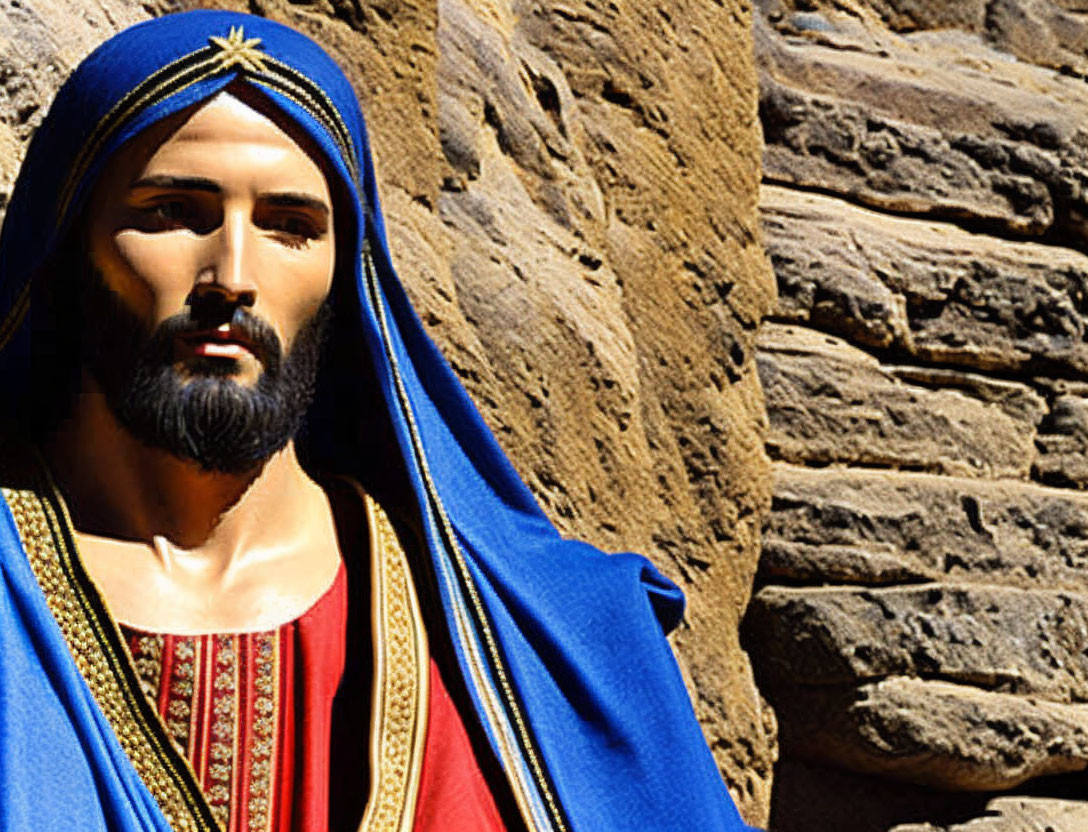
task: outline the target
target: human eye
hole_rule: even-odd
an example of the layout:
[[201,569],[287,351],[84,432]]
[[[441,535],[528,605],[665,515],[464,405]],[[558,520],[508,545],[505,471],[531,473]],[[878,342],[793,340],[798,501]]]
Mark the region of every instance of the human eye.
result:
[[290,248],[302,248],[323,237],[326,232],[325,224],[305,213],[297,212],[273,212],[259,219],[258,225],[273,235],[279,242]]
[[156,201],[142,207],[141,213],[149,219],[157,220],[165,224],[177,223],[181,221],[190,213],[189,207],[182,199],[165,199]]
[[137,203],[134,207],[136,224],[145,231],[162,231],[180,229],[187,229],[199,233],[205,233],[215,224],[205,214],[198,202],[183,195],[164,195]]

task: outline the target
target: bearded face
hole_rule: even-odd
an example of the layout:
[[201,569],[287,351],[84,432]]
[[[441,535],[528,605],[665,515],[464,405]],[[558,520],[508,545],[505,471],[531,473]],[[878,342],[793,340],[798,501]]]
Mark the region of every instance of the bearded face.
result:
[[140,441],[211,471],[233,474],[248,472],[288,444],[299,429],[311,399],[325,330],[335,261],[333,204],[327,179],[311,143],[263,100],[243,88],[220,94],[149,129],[119,150],[106,166],[89,197],[77,252],[83,257],[63,302],[77,298],[78,353],[87,377],[101,391],[118,422]]
[[[173,315],[150,330],[95,270],[81,282],[80,351],[85,365],[120,423],[141,442],[197,464],[206,471],[238,475],[252,469],[281,449],[298,433],[310,404],[324,339],[332,313],[327,302],[302,326],[286,354],[273,328],[244,307],[215,302],[193,303],[190,311]],[[210,355],[178,362],[176,345],[208,331],[215,331],[229,323],[231,337],[246,344],[263,367],[255,383],[243,384],[236,379],[237,359]]]

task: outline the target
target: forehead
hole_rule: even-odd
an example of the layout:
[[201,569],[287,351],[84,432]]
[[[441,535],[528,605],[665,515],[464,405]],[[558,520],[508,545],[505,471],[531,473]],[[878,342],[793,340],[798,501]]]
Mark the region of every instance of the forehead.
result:
[[222,92],[200,105],[151,127],[124,146],[107,165],[92,199],[102,196],[103,184],[108,192],[128,186],[141,177],[159,175],[208,178],[225,184],[260,190],[304,190],[324,199],[329,200],[329,185],[321,157],[302,131],[284,118],[257,108],[228,92]]

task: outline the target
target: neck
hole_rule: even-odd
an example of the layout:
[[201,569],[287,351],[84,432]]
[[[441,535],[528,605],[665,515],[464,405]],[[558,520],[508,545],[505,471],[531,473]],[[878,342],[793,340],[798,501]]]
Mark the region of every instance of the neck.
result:
[[322,493],[300,466],[292,443],[253,469],[242,473],[209,472],[194,463],[141,443],[118,422],[101,392],[86,383],[74,412],[45,443],[44,453],[67,501],[77,530],[92,535],[146,543],[167,561],[174,550],[198,555],[210,566],[223,573],[246,553],[292,537],[312,510],[314,500],[325,501]]

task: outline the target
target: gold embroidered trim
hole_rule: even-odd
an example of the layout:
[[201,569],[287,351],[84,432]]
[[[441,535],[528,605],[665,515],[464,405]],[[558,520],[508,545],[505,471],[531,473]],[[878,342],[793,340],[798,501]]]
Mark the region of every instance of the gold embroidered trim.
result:
[[[195,640],[180,638],[175,645],[170,711],[164,723],[142,689],[144,684],[122,635],[82,567],[63,502],[40,459],[31,463],[7,445],[0,449],[3,482],[19,481],[20,487],[1,487],[0,494],[9,506],[28,560],[76,664],[124,750],[174,832],[218,832],[225,819],[207,802],[182,751],[192,733],[193,709],[186,700],[193,695],[192,677],[200,663]],[[426,736],[429,695],[429,655],[425,629],[407,558],[386,513],[356,485],[365,505],[370,532],[374,671],[371,736],[372,783],[361,832],[412,832]],[[274,695],[269,685],[277,672],[278,652],[272,636],[258,648],[258,690]],[[271,762],[275,756],[273,725],[260,726],[263,709],[258,695],[254,757]],[[267,814],[268,784],[255,782],[247,805],[252,819]],[[141,658],[161,657],[163,638],[151,634],[140,641]],[[235,721],[233,709],[216,719],[215,740],[221,740],[218,722]],[[229,665],[234,651],[219,644],[218,656]],[[236,666],[217,668],[236,676]],[[24,485],[33,464],[33,485]],[[16,478],[10,470],[21,462]]]
[[[209,656],[205,661],[208,674],[214,678],[213,686],[206,686],[207,694],[213,704],[212,722],[210,736],[211,742],[232,742],[234,751],[227,760],[209,762],[207,773],[204,779],[206,796],[217,821],[224,830],[229,827],[232,809],[231,800],[233,793],[233,774],[239,760],[237,739],[240,734],[238,705],[239,679],[238,654],[231,636],[220,635],[210,639],[193,638],[198,642],[206,641]],[[190,749],[190,759],[192,762],[195,749]],[[214,663],[210,658],[213,652],[215,657]]]
[[[61,501],[40,462],[25,461],[18,473],[27,474],[31,465],[37,468],[30,487],[0,488],[0,493],[10,508],[21,541],[46,602],[63,635],[77,667],[142,781],[155,799],[174,832],[219,832],[190,769],[167,739],[156,714],[142,692],[120,633],[79,565],[70,532],[70,522]],[[10,444],[3,447],[4,482],[10,482],[16,451]]]
[[[154,73],[118,101],[98,123],[89,135],[89,139],[74,162],[61,193],[56,216],[58,225],[65,216],[76,188],[95,156],[115,130],[137,112],[161,99],[179,92],[220,71],[219,52],[212,47],[203,47],[199,50],[180,57]],[[181,83],[186,74],[192,74],[191,78]]]
[[168,694],[167,718],[165,724],[171,738],[182,752],[187,754],[191,737],[195,731],[193,704],[196,669],[200,665],[199,642],[192,638],[180,638],[175,641],[172,672]]
[[132,654],[134,668],[139,678],[141,687],[147,697],[154,702],[158,700],[163,662],[163,651],[165,639],[159,634],[147,634],[140,636],[137,640],[136,647]]
[[245,39],[241,29],[232,27],[227,37],[210,37],[211,44],[180,57],[155,72],[118,101],[96,125],[74,163],[61,193],[56,217],[59,224],[65,216],[76,189],[94,158],[113,132],[136,113],[209,77],[238,68],[239,73],[254,80],[269,82],[269,86],[280,90],[283,83],[292,87],[294,95],[287,95],[329,130],[358,182],[358,164],[352,151],[350,133],[336,108],[317,84],[293,67],[257,50],[260,39]]
[[371,498],[360,491],[365,503],[370,533],[374,670],[371,733],[371,788],[360,832],[411,832],[414,821],[426,732],[429,695],[429,655],[425,630],[406,555],[386,514]]
[[277,742],[277,699],[281,652],[278,632],[256,635],[256,687],[258,692],[254,704],[253,742],[250,750],[252,758],[249,794],[247,804],[247,824],[250,832],[261,832],[272,828],[272,779],[278,753]]
[[[283,627],[267,632],[186,636],[143,635],[129,636],[133,659],[144,690],[156,706],[164,687],[167,699],[164,724],[201,783],[212,814],[222,829],[236,828],[241,832],[269,832],[273,827],[275,800],[273,789],[279,751],[278,732],[281,725],[280,678],[287,635]],[[168,678],[163,679],[163,654],[168,651],[172,657]]]
[[564,814],[546,776],[507,673],[486,613],[432,478],[392,342],[385,310],[378,289],[378,279],[369,248],[369,240],[365,240],[362,255],[366,283],[372,306],[377,316],[387,357],[391,365],[399,401],[407,422],[415,453],[434,514],[440,524],[463,584],[467,589],[474,616],[484,641],[490,665],[497,679],[507,712],[511,715],[520,745],[528,761],[536,789],[546,802],[549,818],[540,819],[532,809],[533,797],[522,776],[516,752],[510,748],[504,727],[505,721],[501,703],[495,702],[484,663],[472,636],[471,622],[467,621],[464,611],[455,602],[455,615],[476,685],[498,739],[506,773],[511,780],[515,800],[530,832],[551,828],[568,832]]
[[[274,71],[266,71],[259,76],[254,76],[254,80],[263,81],[274,79],[280,83],[275,86],[277,90],[291,99],[328,128],[349,168],[356,186],[360,187],[360,172],[359,163],[353,150],[351,132],[347,127],[339,111],[321,88],[305,75],[289,65],[271,56],[265,56],[265,63]],[[284,83],[291,87],[290,93],[282,88]],[[365,198],[360,193],[360,200]]]

